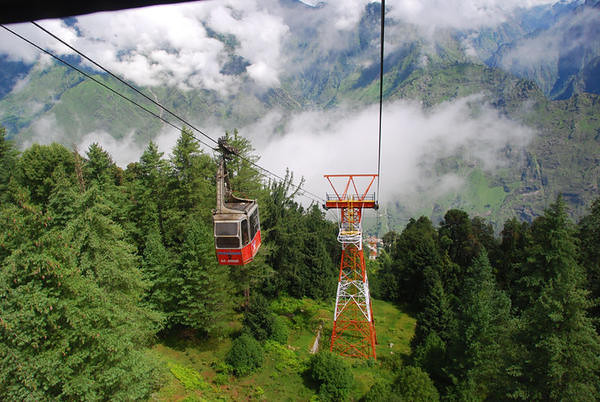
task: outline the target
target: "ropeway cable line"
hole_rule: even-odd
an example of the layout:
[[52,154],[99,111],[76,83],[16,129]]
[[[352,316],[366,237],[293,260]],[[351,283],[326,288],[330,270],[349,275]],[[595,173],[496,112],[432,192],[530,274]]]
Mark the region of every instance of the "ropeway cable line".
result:
[[[140,108],[159,120],[181,132],[182,128],[177,126],[151,110],[90,75],[84,71],[44,48],[4,25],[0,24],[2,28],[44,53],[50,56],[61,63],[78,72],[87,78],[125,100]],[[31,21],[32,24],[64,45],[120,82],[180,121],[193,130],[198,132],[217,145],[218,141],[209,136],[205,133],[158,102],[146,95],[138,89],[125,81],[86,55],[35,22]],[[255,168],[259,174],[266,178],[270,177],[280,181],[286,180],[279,175],[259,165],[253,161],[241,155],[236,155],[241,159]],[[298,190],[298,195],[309,198],[318,203],[325,202],[323,198],[305,189],[300,185],[290,183],[291,186]],[[213,149],[211,146],[191,133],[192,138],[208,148]]]

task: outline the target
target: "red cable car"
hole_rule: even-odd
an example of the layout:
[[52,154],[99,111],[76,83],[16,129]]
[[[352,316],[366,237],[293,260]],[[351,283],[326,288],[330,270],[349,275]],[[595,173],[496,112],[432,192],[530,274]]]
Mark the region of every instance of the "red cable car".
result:
[[216,175],[217,193],[217,208],[213,212],[214,231],[216,252],[218,263],[222,265],[244,265],[252,261],[261,245],[260,223],[258,209],[256,200],[238,198],[233,195],[229,185],[225,164],[226,159],[238,153],[223,140],[219,139],[219,146],[222,156]]

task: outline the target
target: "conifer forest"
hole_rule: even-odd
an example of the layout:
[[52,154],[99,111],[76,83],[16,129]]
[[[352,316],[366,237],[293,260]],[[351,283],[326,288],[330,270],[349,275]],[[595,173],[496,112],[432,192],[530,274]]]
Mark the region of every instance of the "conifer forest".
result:
[[355,402],[600,401],[600,0],[192,0],[70,1],[6,0],[0,14],[0,401],[297,402]]
[[[138,161],[121,169],[97,142],[85,150],[72,150],[58,144],[32,145],[20,153],[2,131],[0,138],[0,400],[362,400],[366,401],[499,400],[597,400],[600,396],[599,284],[600,270],[600,200],[577,222],[572,221],[560,195],[531,223],[512,218],[497,232],[484,220],[457,209],[448,210],[438,225],[425,216],[412,218],[401,232],[386,232],[378,259],[367,262],[379,339],[377,360],[348,359],[329,352],[331,317],[341,250],[336,238],[338,227],[316,203],[306,206],[298,202],[291,172],[281,181],[265,181],[248,162],[258,160],[251,143],[235,132],[227,137],[245,158],[231,161],[232,187],[259,200],[263,246],[252,263],[238,268],[216,264],[211,215],[215,203],[216,157],[201,150],[189,131],[183,129],[171,154],[165,157],[151,141]],[[403,328],[391,329],[391,315],[403,314]],[[318,330],[321,341],[318,354],[308,353]],[[392,345],[404,342],[404,350]]]

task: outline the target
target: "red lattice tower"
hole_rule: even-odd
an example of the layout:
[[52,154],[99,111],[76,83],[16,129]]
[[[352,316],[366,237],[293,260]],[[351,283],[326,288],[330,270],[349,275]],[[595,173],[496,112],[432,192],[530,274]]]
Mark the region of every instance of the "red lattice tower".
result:
[[[366,358],[376,358],[376,334],[362,244],[362,212],[364,208],[378,209],[374,194],[368,194],[377,174],[358,174],[356,175],[325,175],[335,193],[327,195],[325,207],[338,209],[340,213],[338,240],[342,245],[342,252],[334,315],[334,319],[330,350],[344,356]],[[365,191],[358,191],[361,183]]]

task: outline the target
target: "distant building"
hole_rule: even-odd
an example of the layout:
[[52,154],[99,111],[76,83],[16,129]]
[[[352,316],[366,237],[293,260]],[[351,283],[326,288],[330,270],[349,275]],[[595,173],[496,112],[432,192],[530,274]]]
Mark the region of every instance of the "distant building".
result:
[[378,249],[379,245],[383,243],[382,239],[380,239],[374,236],[371,236],[366,239],[366,244],[369,250],[369,254],[368,256],[369,260],[374,260],[377,258],[378,254]]

